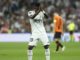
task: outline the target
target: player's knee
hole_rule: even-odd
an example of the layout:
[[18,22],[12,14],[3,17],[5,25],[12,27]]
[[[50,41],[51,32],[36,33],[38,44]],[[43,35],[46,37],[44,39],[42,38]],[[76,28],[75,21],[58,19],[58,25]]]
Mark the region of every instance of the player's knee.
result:
[[30,46],[29,45],[28,50],[32,50],[34,47],[35,46]]
[[44,48],[47,49],[49,48],[49,45],[45,45]]

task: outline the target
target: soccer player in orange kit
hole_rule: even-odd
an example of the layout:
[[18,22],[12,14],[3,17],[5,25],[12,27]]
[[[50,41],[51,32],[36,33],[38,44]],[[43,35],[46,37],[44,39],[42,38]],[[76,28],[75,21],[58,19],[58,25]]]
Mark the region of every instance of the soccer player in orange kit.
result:
[[57,13],[54,13],[53,22],[54,20],[54,37],[56,45],[56,53],[59,49],[60,46],[62,49],[63,52],[65,48],[61,43],[60,40],[61,39],[61,35],[63,35],[63,20],[61,16]]

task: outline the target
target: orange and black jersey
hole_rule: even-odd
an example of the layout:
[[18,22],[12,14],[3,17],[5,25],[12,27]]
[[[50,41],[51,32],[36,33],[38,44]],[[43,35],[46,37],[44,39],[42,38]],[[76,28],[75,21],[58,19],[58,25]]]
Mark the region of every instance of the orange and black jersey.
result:
[[54,32],[63,32],[63,21],[61,16],[56,15],[55,17],[54,15]]

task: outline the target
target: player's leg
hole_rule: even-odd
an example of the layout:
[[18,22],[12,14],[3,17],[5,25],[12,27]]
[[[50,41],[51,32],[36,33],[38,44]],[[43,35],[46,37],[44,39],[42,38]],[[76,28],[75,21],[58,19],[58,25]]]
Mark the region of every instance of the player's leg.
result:
[[56,51],[60,50],[59,49],[59,43],[58,34],[57,31],[54,35],[54,40],[56,44]]
[[63,48],[63,46],[60,41],[60,39],[56,39],[55,41],[56,45],[56,51],[58,51],[60,47]]
[[74,39],[73,31],[70,31],[70,40],[73,41]]
[[50,52],[49,45],[45,45],[44,48],[45,48],[45,52],[46,60],[50,60]]
[[49,47],[50,43],[48,39],[47,34],[46,36],[45,34],[41,36],[41,40],[44,46],[45,52],[46,60],[50,60],[50,51]]
[[33,50],[32,50],[34,46],[30,46],[29,44],[28,48],[28,52],[27,50],[28,54],[28,60],[32,60],[33,52]]
[[32,60],[33,53],[33,49],[35,46],[37,42],[37,40],[34,40],[32,37],[31,39],[28,46],[28,52],[27,50],[28,56],[28,60]]
[[57,32],[56,32],[54,36],[55,41],[56,45],[56,51],[58,51],[60,47],[63,48],[63,46],[60,41],[61,37],[61,33]]

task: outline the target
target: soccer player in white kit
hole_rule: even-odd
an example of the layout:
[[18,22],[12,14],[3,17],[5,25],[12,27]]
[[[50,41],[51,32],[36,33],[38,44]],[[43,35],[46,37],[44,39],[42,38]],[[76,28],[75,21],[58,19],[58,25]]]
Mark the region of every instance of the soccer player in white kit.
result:
[[50,43],[47,36],[44,26],[43,21],[45,16],[46,18],[47,16],[44,11],[40,8],[40,4],[38,3],[35,4],[35,9],[28,12],[28,15],[30,19],[30,22],[32,31],[31,38],[29,42],[28,51],[28,60],[32,60],[33,53],[32,49],[33,51],[33,49],[36,45],[39,39],[43,44],[45,49],[45,52],[46,60],[50,60],[50,52],[49,47]]

